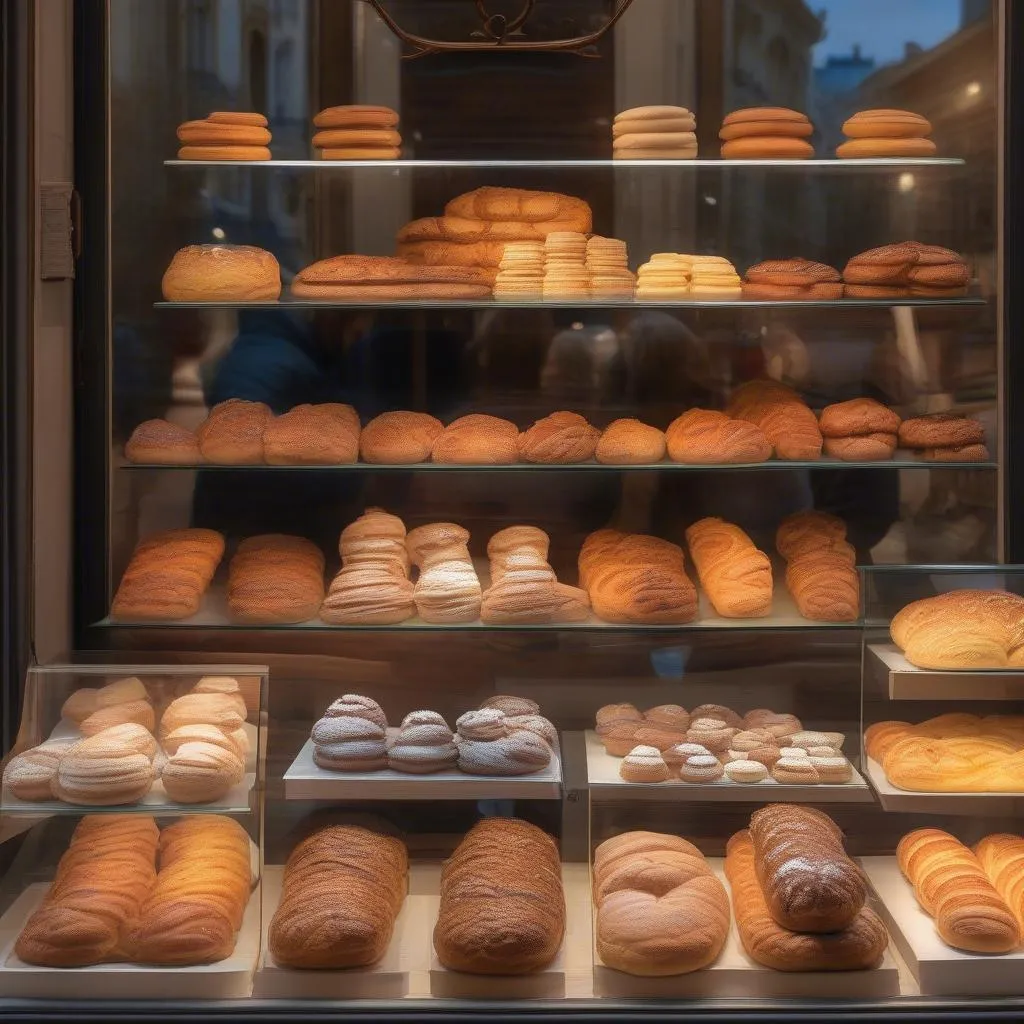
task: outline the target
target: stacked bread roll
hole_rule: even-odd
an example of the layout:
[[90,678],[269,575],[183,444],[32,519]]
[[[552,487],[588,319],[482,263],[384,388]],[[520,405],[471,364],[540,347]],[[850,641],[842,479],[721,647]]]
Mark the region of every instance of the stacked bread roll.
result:
[[729,416],[749,422],[761,429],[779,458],[789,460],[817,460],[820,456],[824,441],[815,414],[791,388],[771,380],[754,380],[741,385],[731,396],[726,411]]
[[250,838],[233,819],[213,815],[185,818],[159,832],[152,817],[114,815],[81,819],[45,898],[23,927],[14,949],[23,962],[46,967],[79,967],[108,962],[133,962],[172,966],[188,966],[221,961],[232,954],[251,889]]
[[733,418],[717,411],[701,409],[690,409],[672,422],[666,432],[667,452],[672,461],[685,464],[746,464],[763,462],[771,458],[773,447],[759,426],[745,420]]
[[1004,894],[997,889],[996,879],[1005,885],[1006,879],[998,870],[999,851],[1006,846],[1006,840],[1019,844],[1017,837],[991,836],[978,843],[976,854],[950,834],[934,828],[922,828],[910,832],[900,840],[896,852],[900,870],[911,885],[921,908],[934,919],[936,930],[943,941],[952,947],[974,953],[997,954],[1010,952],[1019,946],[1022,936],[1019,915],[1019,898],[1010,886]]
[[819,415],[819,427],[822,433],[825,454],[846,461],[878,461],[891,459],[896,448],[901,420],[897,413],[871,398],[858,398],[826,406]]
[[872,249],[853,257],[847,264],[843,272],[845,297],[867,299],[908,297],[951,298],[963,295],[970,281],[970,269],[961,255],[947,248],[908,241]]
[[630,299],[634,297],[635,277],[628,267],[628,248],[626,242],[620,239],[591,235],[587,241],[586,252],[586,267],[589,277],[590,295],[591,299]]
[[742,944],[748,955],[762,966],[781,971],[837,971],[870,969],[879,965],[888,943],[886,929],[876,914],[866,906],[867,886],[859,867],[845,854],[841,831],[827,815],[812,808],[776,803],[753,813],[749,829],[735,834],[727,844],[725,870],[732,894],[733,911]]
[[510,625],[579,622],[589,618],[590,601],[583,590],[559,582],[547,559],[550,542],[545,531],[529,526],[513,526],[498,532],[487,542],[491,585],[484,593],[481,614],[482,621],[489,624]]
[[324,600],[324,555],[317,546],[305,538],[278,534],[268,534],[249,538],[241,542],[229,566],[227,601],[229,615],[233,621],[250,624],[286,624],[303,622],[315,618]]
[[343,566],[330,585],[320,611],[323,621],[333,624],[395,624],[412,617],[416,611],[413,584],[409,578],[410,563],[406,546],[406,528],[399,518],[377,509],[371,509],[343,530],[338,544]]
[[868,755],[881,766],[888,781],[898,788],[910,791],[955,793],[974,792],[1024,793],[1024,724],[1018,716],[993,715],[981,717],[964,712],[939,716],[916,725],[898,721],[886,721],[873,724],[865,732],[865,744]]
[[468,551],[469,532],[462,527],[451,523],[437,523],[415,529],[408,534],[406,544],[410,560],[419,572],[413,595],[419,617],[427,623],[449,624],[476,621],[480,616],[482,588]]
[[271,921],[268,937],[269,951],[278,965],[298,969],[340,969],[366,967],[378,962],[387,950],[408,888],[408,854],[401,840],[356,826],[332,826],[320,829],[304,839],[292,850],[285,867],[281,899]]
[[1002,590],[957,590],[909,603],[894,616],[890,628],[891,637],[912,664],[925,669],[1000,669],[1024,667],[1024,597]]
[[510,464],[518,461],[519,449],[519,429],[513,422],[485,414],[469,414],[452,421],[434,440],[431,453],[433,462],[472,465],[487,465]]
[[805,114],[783,107],[742,108],[725,116],[719,136],[722,141],[721,154],[722,159],[742,160],[749,159],[783,160],[808,159],[814,156],[814,146],[808,141],[815,129]]
[[872,109],[858,112],[844,122],[842,129],[848,140],[837,147],[836,156],[843,159],[888,158],[925,158],[934,156],[937,151],[936,144],[927,137],[932,131],[932,124],[923,116],[907,111],[895,109]]
[[588,235],[592,228],[592,214],[589,205],[583,200],[555,193],[506,188],[484,187],[456,197],[446,205],[444,217],[415,220],[399,231],[397,254],[416,263],[479,268],[484,276],[493,283],[507,243],[523,241],[543,242],[551,232],[573,232]]
[[662,431],[633,418],[624,418],[613,421],[602,432],[595,451],[595,458],[599,463],[609,465],[647,465],[661,462],[666,456],[666,436]]
[[217,532],[205,529],[181,529],[166,531],[150,536],[137,544],[114,597],[111,609],[111,618],[122,621],[139,620],[171,621],[187,618],[198,612],[204,595],[216,571],[224,551],[224,537]]
[[628,109],[617,114],[612,123],[614,159],[695,160],[698,151],[695,116],[683,106],[655,105]]
[[445,430],[441,422],[429,414],[403,411],[384,412],[371,420],[362,430],[359,440],[360,456],[364,462],[372,464],[389,464],[394,465],[413,464],[430,461],[434,441]]
[[738,299],[742,293],[742,281],[731,261],[721,256],[695,255],[690,257],[691,263],[691,297],[695,299]]
[[719,518],[709,517],[696,522],[686,529],[687,544],[702,586],[718,615],[731,618],[761,617],[771,613],[773,586],[771,565],[768,556],[757,548],[742,529]]
[[697,615],[697,592],[685,570],[685,559],[681,548],[660,538],[605,529],[589,535],[582,546],[579,558],[579,581],[588,593],[595,613],[603,620],[614,623],[673,624],[692,621]]
[[844,291],[843,279],[838,270],[828,265],[800,258],[764,261],[749,268],[744,276],[742,284],[742,296],[746,299],[765,301],[837,300],[843,297]]
[[167,302],[238,302],[277,301],[281,292],[281,276],[279,263],[272,254],[258,247],[220,243],[187,246],[177,251],[162,279],[162,296]]
[[397,733],[390,741],[387,750],[388,768],[408,774],[429,774],[454,768],[458,760],[459,752],[453,734],[444,718],[439,713],[428,710],[416,710],[405,716]]
[[652,255],[647,263],[638,268],[635,295],[636,299],[652,301],[686,299],[691,291],[692,263],[685,255],[673,253],[658,253]]
[[917,451],[926,461],[949,462],[974,462],[987,461],[991,455],[985,443],[984,426],[977,419],[953,413],[938,413],[902,421],[899,428],[899,441],[902,446]]
[[290,288],[294,298],[308,300],[330,300],[342,303],[387,300],[470,300],[490,297],[493,275],[465,265],[448,265],[436,262],[428,267],[405,258],[355,255],[340,255],[316,262],[299,271]]
[[542,295],[545,300],[587,300],[590,296],[590,275],[586,265],[587,239],[585,234],[571,231],[556,231],[548,234],[544,241],[544,274]]
[[388,767],[387,748],[387,719],[380,705],[371,698],[354,694],[347,694],[331,703],[321,719],[312,727],[311,736],[314,747],[314,762],[327,771],[360,772],[379,770]]
[[448,969],[475,974],[522,975],[542,971],[554,961],[561,947],[565,929],[565,903],[558,850],[554,841],[537,827],[517,819],[490,818],[480,821],[468,833],[442,870],[440,911],[433,935],[434,948],[441,964]]
[[272,138],[266,117],[259,113],[245,112],[213,112],[206,119],[183,122],[177,129],[177,137],[181,144],[178,153],[178,160],[221,161],[259,161],[271,159],[270,143]]
[[782,521],[776,534],[776,547],[787,563],[786,584],[803,617],[818,621],[854,621],[860,614],[860,596],[859,575],[856,568],[856,552],[846,540],[846,524],[840,519],[827,513],[812,511],[793,514]]
[[402,139],[398,131],[399,114],[388,107],[368,105],[343,105],[326,108],[314,116],[313,123],[317,130],[311,142],[321,158],[327,160],[394,160],[401,156]]
[[519,457],[522,462],[548,464],[570,464],[590,461],[594,456],[601,433],[582,416],[573,412],[560,411],[538,420],[519,436]]
[[554,727],[539,716],[508,716],[500,708],[491,706],[464,713],[456,722],[459,769],[468,774],[494,776],[518,776],[536,773],[547,768],[552,760]]
[[644,783],[678,781],[695,784],[724,783],[753,784],[772,779],[779,783],[803,785],[848,783],[852,777],[852,766],[841,751],[846,738],[843,733],[806,730],[796,716],[757,708],[742,717],[731,708],[713,704],[700,705],[689,711],[678,705],[661,705],[641,713],[634,705],[627,703],[603,706],[596,715],[597,735],[609,755],[623,758],[619,772],[624,781]]
[[545,243],[538,241],[521,241],[508,243],[504,247],[494,284],[493,293],[495,299],[516,299],[533,300],[543,297],[545,276]]
[[691,843],[676,836],[649,832],[627,832],[601,843],[594,852],[593,895],[596,911],[596,947],[603,964],[631,975],[652,977],[684,974],[707,967],[717,959],[729,934],[730,916],[728,895],[699,850]]

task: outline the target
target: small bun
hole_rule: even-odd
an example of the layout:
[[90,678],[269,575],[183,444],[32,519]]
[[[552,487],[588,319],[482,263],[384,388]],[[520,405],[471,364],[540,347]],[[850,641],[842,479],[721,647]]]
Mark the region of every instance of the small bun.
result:
[[624,418],[613,421],[603,432],[597,445],[595,454],[598,462],[607,465],[637,465],[658,463],[664,459],[666,454],[666,437],[662,431],[631,418]]
[[281,292],[280,268],[277,259],[270,253],[257,247],[242,245],[207,244],[186,246],[176,253],[163,277],[162,288],[164,300],[175,302],[258,301],[278,300]]
[[434,417],[424,413],[400,411],[384,413],[374,418],[363,428],[360,438],[360,455],[366,463],[398,465],[423,463],[430,460],[433,445],[444,429],[442,423]]
[[517,427],[509,421],[483,414],[471,414],[455,420],[435,439],[432,450],[432,457],[435,462],[485,465],[514,463],[518,460],[519,432]]

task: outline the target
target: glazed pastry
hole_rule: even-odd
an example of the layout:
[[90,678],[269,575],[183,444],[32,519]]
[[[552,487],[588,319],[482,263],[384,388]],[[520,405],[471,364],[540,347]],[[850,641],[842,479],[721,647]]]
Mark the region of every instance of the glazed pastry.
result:
[[730,922],[728,899],[724,888],[712,872],[702,854],[693,845],[675,836],[644,832],[622,833],[596,847],[593,869],[597,952],[606,966],[636,976],[666,976],[687,973],[707,967],[716,960],[725,944]]
[[405,846],[398,839],[355,826],[332,826],[320,829],[300,842],[291,852],[285,867],[281,899],[270,925],[267,946],[276,963],[282,967],[302,969],[340,969],[366,967],[380,961],[387,949],[408,888],[408,858]]
[[759,550],[741,529],[720,519],[706,518],[695,523],[686,530],[687,543],[702,585],[718,614],[727,617],[758,617],[770,614],[772,602],[772,575],[770,562],[766,554]]
[[750,834],[745,830],[733,836],[727,844],[725,869],[732,896],[733,911],[742,944],[748,955],[758,963],[771,969],[785,971],[839,971],[872,969],[879,964],[888,944],[888,937],[884,925],[872,910],[863,906],[842,930],[825,933],[798,933],[783,927],[774,918],[758,878],[759,868]]
[[565,927],[565,906],[558,850],[553,840],[536,827],[518,819],[486,818],[473,826],[442,870],[440,908],[433,935],[434,948],[443,967],[475,974],[520,975],[541,971],[554,960],[562,944]]
[[939,935],[949,946],[977,953],[1006,953],[1016,948],[1020,941],[1020,928],[1014,911],[995,888],[976,855],[952,836],[938,829],[924,828],[907,833],[897,846],[897,860],[904,875],[910,883],[921,906],[934,920]]

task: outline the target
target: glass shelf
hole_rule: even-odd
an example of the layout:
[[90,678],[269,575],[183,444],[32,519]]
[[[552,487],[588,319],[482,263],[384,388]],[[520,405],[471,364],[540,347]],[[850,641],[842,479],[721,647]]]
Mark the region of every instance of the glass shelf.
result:
[[441,310],[448,309],[569,309],[606,308],[638,310],[723,308],[746,309],[777,308],[817,308],[840,309],[907,307],[976,307],[985,305],[986,300],[976,294],[951,298],[908,297],[895,299],[783,300],[703,299],[649,302],[632,299],[554,300],[504,300],[494,299],[456,300],[379,300],[357,301],[301,300],[289,299],[273,301],[156,302],[153,308],[166,310],[183,309],[294,310],[337,309]]
[[355,463],[336,465],[225,465],[206,463],[166,465],[162,464],[124,463],[118,468],[136,471],[182,471],[283,472],[451,472],[470,473],[591,472],[633,472],[784,471],[830,469],[949,469],[994,470],[999,467],[995,461],[973,462],[951,462],[929,461],[902,456],[884,461],[844,461],[830,458],[794,461],[773,460],[748,464],[684,464],[665,461],[657,463],[626,465],[615,465],[590,462],[567,464],[544,464],[522,463],[495,465],[471,465],[440,463],[384,464]]
[[949,157],[929,158],[873,158],[857,160],[826,158],[803,160],[760,159],[743,160],[729,159],[666,160],[590,159],[486,159],[480,160],[460,159],[417,160],[413,159],[373,160],[276,159],[265,161],[189,160],[166,159],[164,165],[170,167],[252,167],[286,169],[300,169],[377,168],[399,170],[442,168],[530,168],[541,169],[564,168],[582,169],[593,168],[665,168],[682,169],[759,167],[786,170],[814,169],[849,170],[884,170],[908,167],[959,167],[965,165],[965,159]]

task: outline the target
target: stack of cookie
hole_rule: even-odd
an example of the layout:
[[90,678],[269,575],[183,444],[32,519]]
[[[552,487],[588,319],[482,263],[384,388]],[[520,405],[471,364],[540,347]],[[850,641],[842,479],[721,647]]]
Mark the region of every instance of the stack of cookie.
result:
[[684,107],[658,105],[639,107],[624,111],[616,115],[613,124],[613,154],[615,159],[692,160],[697,157],[697,139],[695,133],[696,124],[694,115]]
[[953,413],[938,413],[902,421],[899,428],[899,446],[919,451],[926,461],[947,462],[973,462],[986,461],[991,457],[985,442],[985,429],[978,420]]
[[745,299],[790,301],[795,300],[834,300],[843,297],[842,279],[838,271],[827,265],[799,258],[793,259],[766,261],[749,268],[742,282],[742,294]]
[[547,235],[544,243],[545,261],[544,267],[543,296],[545,300],[576,299],[586,299],[590,297],[590,278],[586,263],[587,251],[587,237],[580,232],[557,231]]
[[694,298],[726,299],[737,298],[742,294],[742,281],[733,264],[725,257],[696,255],[691,257],[691,293]]
[[911,296],[941,298],[950,298],[963,295],[970,281],[970,272],[967,264],[960,255],[950,249],[909,241],[881,247],[864,252],[851,259],[844,269],[845,295],[850,298],[894,298]]
[[936,144],[927,137],[932,129],[931,123],[924,117],[912,112],[894,109],[875,109],[858,112],[841,126],[848,140],[836,148],[836,156],[843,159],[889,158],[927,158],[935,155],[937,150]]
[[204,120],[187,121],[178,127],[177,136],[182,145],[177,154],[179,160],[220,161],[258,161],[271,159],[271,153],[268,147],[272,137],[267,127],[268,121],[262,114],[247,112],[213,112]]
[[681,254],[669,253],[653,254],[648,262],[639,267],[635,295],[639,300],[663,300],[684,299],[689,295],[691,286],[692,265],[689,258]]
[[347,105],[326,108],[314,117],[314,125],[318,130],[313,138],[313,145],[323,160],[394,160],[401,156],[402,139],[397,129],[399,118],[397,112],[386,107],[367,105]]
[[493,290],[494,299],[539,299],[543,293],[545,270],[545,244],[538,241],[522,241],[505,244]]
[[827,455],[846,461],[877,461],[891,459],[897,445],[897,434],[901,421],[897,413],[871,398],[859,398],[829,405],[820,413],[819,424],[824,440],[824,450]]
[[814,148],[808,140],[813,134],[813,125],[805,114],[785,108],[767,107],[740,109],[726,116],[719,134],[722,141],[721,153],[722,159],[771,159],[775,160],[808,159],[814,157]]
[[628,266],[628,249],[625,241],[593,234],[587,242],[586,251],[586,267],[590,277],[590,287],[591,299],[629,299],[634,296],[635,278]]

